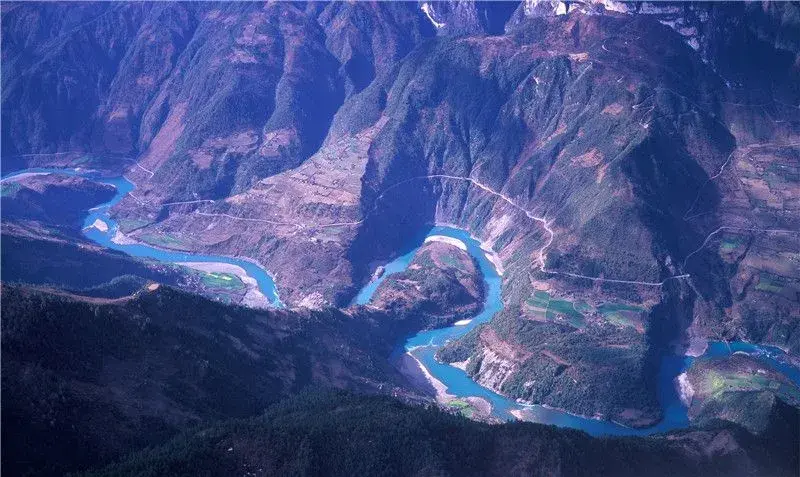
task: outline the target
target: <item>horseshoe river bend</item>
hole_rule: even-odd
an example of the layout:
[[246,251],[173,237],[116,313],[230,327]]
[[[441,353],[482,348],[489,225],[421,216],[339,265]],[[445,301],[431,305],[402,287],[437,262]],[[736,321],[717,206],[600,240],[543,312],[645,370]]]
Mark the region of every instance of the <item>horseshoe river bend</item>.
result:
[[[396,360],[404,353],[410,354],[420,365],[428,380],[438,381],[448,394],[458,397],[478,397],[490,402],[494,416],[504,420],[516,419],[511,412],[525,410],[526,420],[564,427],[580,429],[592,435],[648,435],[688,426],[687,408],[681,399],[676,385],[677,377],[691,365],[693,358],[686,356],[668,356],[663,359],[659,374],[658,393],[664,416],[661,422],[649,428],[635,429],[609,421],[579,416],[548,407],[521,403],[481,386],[461,369],[435,360],[436,351],[448,341],[461,337],[479,325],[488,321],[502,309],[501,288],[501,277],[476,240],[466,232],[457,228],[436,226],[430,229],[427,236],[444,236],[459,240],[467,245],[467,251],[477,262],[485,280],[487,293],[481,312],[470,320],[464,320],[448,327],[420,332],[400,342],[390,359]],[[113,239],[118,233],[118,225],[110,215],[110,209],[134,189],[135,185],[124,177],[104,178],[91,170],[34,168],[15,172],[3,178],[4,181],[24,175],[41,174],[60,174],[82,177],[115,187],[116,193],[112,199],[90,210],[83,223],[83,233],[87,238],[104,247],[135,256],[171,263],[203,262],[235,265],[244,269],[249,277],[255,280],[259,290],[273,306],[283,306],[278,296],[276,284],[267,271],[252,261],[223,256],[198,254],[162,249],[139,243],[129,243]],[[710,342],[703,357],[723,357],[738,352],[749,354],[765,364],[781,372],[796,383],[800,383],[800,370],[790,364],[781,349],[742,342]],[[364,286],[354,300],[355,304],[367,304],[381,282],[389,275],[406,270],[421,242],[410,251],[386,264],[383,275]]]

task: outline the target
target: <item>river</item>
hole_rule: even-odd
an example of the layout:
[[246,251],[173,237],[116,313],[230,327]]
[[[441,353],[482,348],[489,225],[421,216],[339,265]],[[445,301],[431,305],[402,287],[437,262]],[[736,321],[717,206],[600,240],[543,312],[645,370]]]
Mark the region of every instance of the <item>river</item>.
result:
[[[678,375],[687,370],[695,358],[676,355],[664,357],[659,370],[658,397],[663,409],[663,419],[654,426],[638,429],[625,426],[610,421],[579,416],[560,410],[538,405],[521,404],[480,385],[459,368],[437,361],[435,355],[438,349],[448,341],[462,337],[477,326],[488,321],[502,309],[501,277],[480,247],[480,243],[463,230],[438,226],[432,228],[427,236],[442,235],[459,239],[467,245],[467,251],[477,262],[486,282],[486,299],[483,310],[466,325],[449,327],[419,332],[405,341],[394,353],[395,360],[402,353],[409,352],[423,364],[430,374],[445,385],[448,393],[460,397],[476,396],[487,400],[492,406],[493,414],[502,419],[511,420],[516,419],[510,412],[514,410],[525,410],[527,418],[535,422],[578,429],[595,436],[610,435],[618,436],[649,435],[689,426],[688,410],[681,400],[675,381]],[[800,384],[800,370],[788,363],[782,350],[772,347],[755,345],[743,342],[710,342],[702,358],[726,357],[736,352],[747,353],[782,373],[796,383]],[[407,269],[418,247],[386,264],[384,275],[364,287],[354,302],[362,305],[368,303],[382,281],[392,274]]]
[[[96,182],[113,186],[117,192],[110,200],[91,209],[83,224],[83,232],[86,237],[104,247],[123,252],[132,256],[151,259],[166,263],[211,262],[232,264],[241,267],[251,277],[255,279],[262,294],[276,307],[282,306],[273,279],[264,269],[251,261],[247,260],[218,255],[208,255],[176,251],[159,248],[140,243],[119,243],[112,241],[118,231],[118,224],[110,215],[110,209],[121,201],[126,195],[134,190],[134,184],[123,177],[106,178],[94,171],[83,171],[74,169],[32,168],[10,174],[2,179],[5,180],[23,174],[45,174],[49,173],[86,178]],[[108,224],[108,229],[103,231],[93,226],[96,220],[100,220]]]
[[[487,292],[483,310],[467,324],[420,332],[407,339],[395,352],[395,356],[407,352],[412,353],[432,375],[446,386],[448,393],[460,397],[474,396],[483,398],[490,402],[493,414],[501,419],[512,420],[511,410],[527,410],[526,415],[535,422],[579,429],[593,435],[648,435],[688,426],[687,409],[681,401],[675,386],[675,378],[690,366],[693,358],[680,356],[668,356],[663,359],[659,375],[659,399],[664,411],[664,419],[654,427],[635,429],[607,421],[578,416],[563,411],[542,406],[522,404],[482,386],[473,380],[461,369],[439,362],[435,358],[436,351],[446,342],[463,336],[478,325],[488,322],[502,308],[501,277],[480,247],[480,243],[463,230],[436,226],[425,236],[442,235],[460,240],[467,245],[467,251],[477,262],[485,280]],[[106,178],[96,172],[67,169],[34,168],[16,172],[7,176],[3,180],[19,175],[33,173],[46,174],[51,173],[82,177],[116,187],[116,194],[112,199],[92,209],[84,221],[84,235],[99,245],[134,256],[148,258],[167,263],[198,262],[220,262],[239,266],[258,282],[259,290],[276,306],[282,306],[273,279],[264,269],[251,261],[218,255],[207,255],[167,250],[143,244],[120,244],[112,240],[118,230],[118,223],[110,217],[109,210],[134,189],[134,185],[124,177]],[[800,383],[800,370],[788,363],[782,351],[776,348],[740,342],[711,342],[703,357],[724,357],[738,351],[755,356],[763,362],[781,372],[796,383]],[[363,287],[354,300],[355,304],[367,304],[385,277],[406,269],[422,242],[413,249],[387,264],[382,276]],[[100,219],[108,225],[108,230],[102,231],[91,225]]]

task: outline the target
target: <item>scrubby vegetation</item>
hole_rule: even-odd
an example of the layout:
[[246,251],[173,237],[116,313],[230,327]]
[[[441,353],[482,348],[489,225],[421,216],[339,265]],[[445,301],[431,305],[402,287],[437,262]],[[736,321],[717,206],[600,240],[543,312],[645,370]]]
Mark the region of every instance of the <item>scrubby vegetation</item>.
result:
[[379,286],[372,301],[375,306],[399,315],[420,315],[423,326],[431,328],[445,325],[459,319],[473,316],[481,310],[484,304],[486,290],[482,275],[479,270],[476,262],[465,252],[453,246],[438,242],[426,243],[419,249],[406,270],[391,275]]
[[448,343],[437,353],[437,358],[445,362],[468,361],[466,372],[478,380],[483,369],[484,347],[492,347],[481,338],[487,330],[526,353],[527,358],[520,362],[498,390],[506,395],[535,403],[543,403],[567,409],[580,414],[593,415],[597,412],[608,418],[616,419],[627,409],[640,409],[646,418],[630,425],[650,425],[660,419],[661,407],[656,396],[655,381],[651,387],[641,385],[638,378],[647,374],[645,357],[648,351],[648,347],[640,332],[633,327],[619,326],[603,321],[590,323],[579,332],[564,333],[564,327],[574,328],[569,324],[516,319],[521,313],[519,307],[508,306],[488,324],[477,328],[460,339]]
[[83,243],[74,243],[66,241],[41,239],[24,235],[15,235],[3,233],[0,251],[2,260],[2,281],[7,282],[16,282],[61,287],[80,293],[96,296],[121,296],[129,293],[133,290],[124,282],[130,282],[131,278],[121,278],[135,276],[139,278],[134,281],[152,280],[168,284],[177,284],[182,276],[171,267],[144,262],[119,252],[90,247]]

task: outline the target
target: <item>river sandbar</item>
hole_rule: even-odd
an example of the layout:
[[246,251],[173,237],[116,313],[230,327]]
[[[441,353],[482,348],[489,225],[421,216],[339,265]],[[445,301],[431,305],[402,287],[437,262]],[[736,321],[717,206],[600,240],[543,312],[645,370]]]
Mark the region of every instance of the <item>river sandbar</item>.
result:
[[24,179],[29,177],[46,175],[50,175],[50,172],[25,172],[0,179],[0,182],[13,182]]
[[116,244],[121,245],[138,245],[142,243],[129,237],[121,232],[122,231],[117,230],[114,236],[112,237],[111,241]]
[[504,272],[502,261],[495,251],[487,244],[483,242],[480,242],[480,248],[485,252],[484,254],[489,261],[491,262],[499,276],[502,276]]
[[418,358],[410,352],[405,353],[412,358],[416,363],[419,369],[424,375],[426,379],[436,391],[436,399],[440,404],[444,404],[457,397],[448,393],[447,392],[447,387],[440,381],[432,375]]
[[108,232],[109,228],[108,224],[104,221],[103,220],[98,218],[88,227],[91,228],[95,228],[104,233]]
[[452,366],[455,367],[464,371],[466,371],[466,367],[469,360],[468,358],[467,360],[456,362],[448,363]]
[[467,245],[462,241],[458,239],[452,237],[441,235],[431,235],[425,238],[424,243],[435,242],[440,242],[455,246],[463,251],[467,252]]

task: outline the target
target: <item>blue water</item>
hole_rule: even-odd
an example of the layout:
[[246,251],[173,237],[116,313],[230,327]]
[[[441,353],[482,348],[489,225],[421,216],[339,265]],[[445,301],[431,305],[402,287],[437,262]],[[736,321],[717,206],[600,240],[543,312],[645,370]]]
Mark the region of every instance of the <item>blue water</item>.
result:
[[353,304],[364,305],[368,303],[381,283],[384,281],[387,276],[404,270],[408,267],[417,249],[399,257],[388,264],[384,268],[384,273],[378,278],[372,281],[363,287],[352,302]]
[[[106,178],[94,171],[71,169],[43,168],[32,168],[10,174],[3,179],[26,173],[49,173],[81,177],[100,183],[111,185],[116,188],[116,194],[112,199],[90,210],[83,224],[83,232],[85,236],[103,247],[123,252],[131,256],[148,258],[167,263],[198,262],[218,262],[236,265],[244,269],[248,275],[256,280],[260,290],[270,301],[273,305],[278,307],[282,306],[273,280],[265,270],[250,261],[217,255],[206,255],[161,249],[144,244],[119,244],[112,241],[118,229],[118,223],[111,218],[109,212],[112,207],[117,204],[129,193],[134,190],[134,185],[124,177]],[[103,232],[96,228],[90,226],[98,219],[103,220],[109,227],[108,232]]]
[[747,354],[759,360],[790,379],[794,383],[800,385],[800,368],[790,363],[788,358],[785,352],[779,348],[766,345],[757,345],[745,342],[737,341],[733,342],[715,341],[710,343],[702,358],[712,358],[725,357],[737,352]]
[[[464,370],[436,361],[435,356],[438,349],[448,341],[462,337],[477,326],[488,321],[502,309],[501,278],[476,240],[463,230],[446,227],[433,227],[427,235],[444,235],[458,239],[466,243],[468,253],[475,258],[485,279],[487,287],[486,301],[483,309],[469,324],[419,332],[405,341],[393,356],[408,352],[418,359],[432,375],[446,386],[448,393],[458,397],[474,396],[483,398],[490,402],[494,416],[507,420],[514,420],[511,410],[526,410],[526,419],[539,423],[579,429],[596,436],[606,435],[623,436],[655,434],[689,426],[687,411],[674,384],[675,378],[691,366],[693,358],[674,355],[663,358],[659,372],[658,397],[663,409],[663,420],[649,428],[635,429],[609,421],[578,416],[563,411],[542,406],[521,404],[480,385],[468,376]],[[750,354],[781,372],[800,385],[800,370],[789,363],[780,349],[766,346],[758,346],[742,342],[710,342],[704,358],[724,357],[738,351]],[[371,283],[362,289],[357,298],[356,303],[367,304],[380,283],[388,276],[406,269],[418,249],[417,248],[386,265],[386,271],[379,281]]]
[[[663,408],[664,419],[652,428],[634,429],[608,421],[577,416],[561,411],[537,405],[524,405],[481,386],[460,369],[436,361],[435,353],[446,342],[463,336],[477,326],[488,321],[502,308],[501,291],[501,278],[476,241],[465,231],[448,227],[433,227],[427,235],[443,235],[459,239],[466,244],[470,255],[475,258],[486,282],[486,300],[483,310],[466,325],[423,331],[409,338],[396,350],[395,355],[409,352],[419,359],[432,375],[446,385],[448,393],[461,397],[478,396],[490,401],[493,414],[503,419],[512,420],[511,410],[526,410],[529,419],[540,423],[580,429],[592,435],[646,435],[686,427],[689,423],[686,407],[682,404],[674,385],[674,378],[691,366],[692,358],[676,356],[664,357],[659,374],[659,399]],[[149,258],[168,263],[177,263],[195,261],[228,263],[242,267],[249,275],[257,280],[259,288],[277,307],[281,305],[274,282],[265,270],[250,261],[215,255],[205,255],[165,250],[141,244],[121,245],[111,241],[119,226],[109,215],[109,210],[135,188],[125,177],[105,178],[96,172],[67,169],[36,168],[19,171],[4,178],[30,172],[54,173],[82,177],[114,186],[117,192],[111,200],[91,210],[84,223],[86,237],[105,247],[123,252],[133,256]],[[743,342],[710,342],[703,358],[725,357],[737,352],[743,352],[755,357],[788,377],[800,386],[800,370],[789,362],[782,350],[772,347],[755,345]],[[353,301],[358,304],[367,304],[378,287],[386,277],[407,269],[418,247],[386,265],[382,277],[366,285]],[[109,230],[104,233],[90,225],[99,218],[108,224]]]

